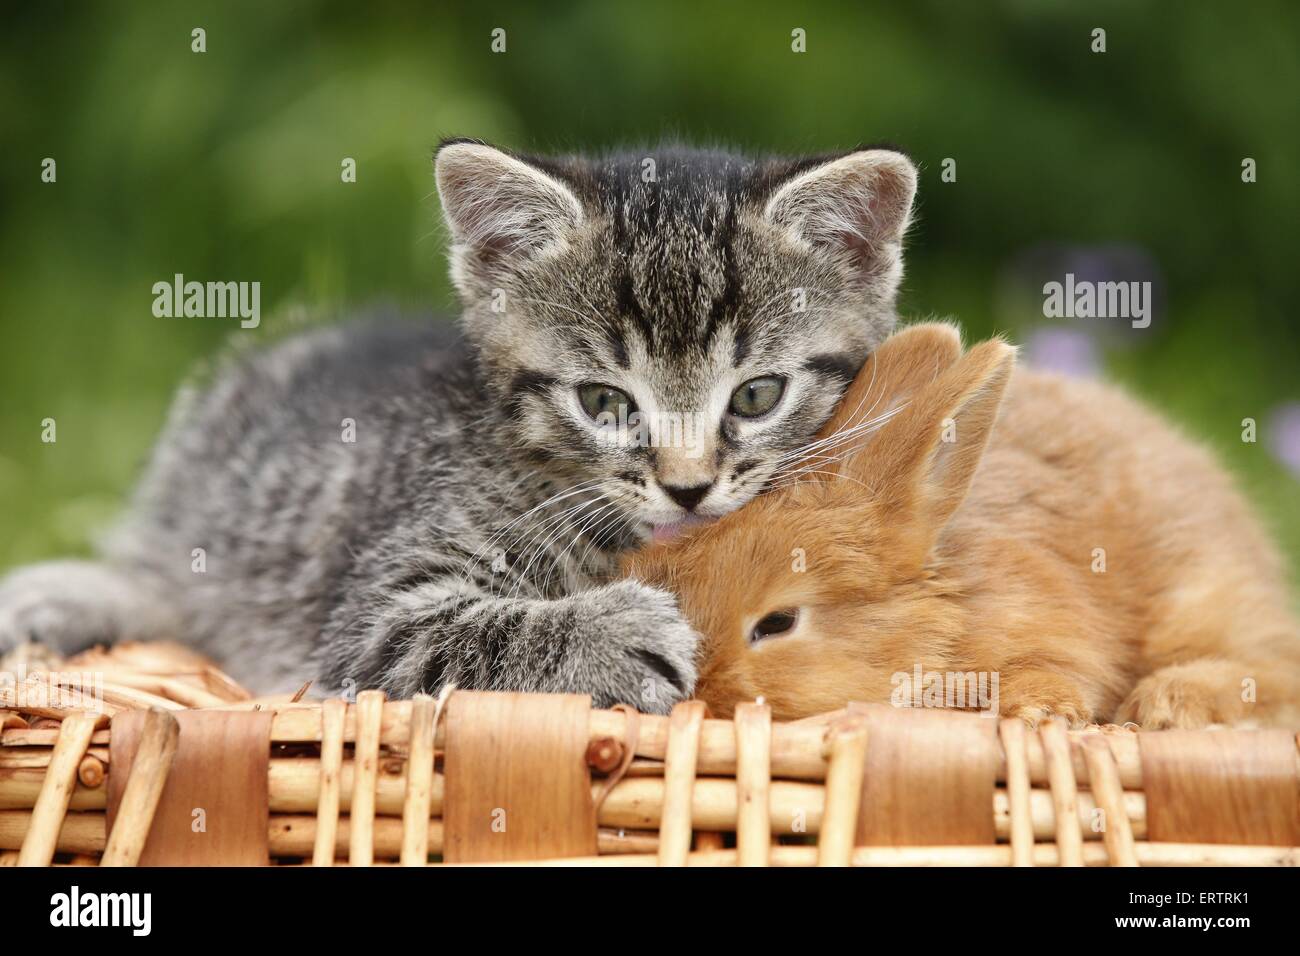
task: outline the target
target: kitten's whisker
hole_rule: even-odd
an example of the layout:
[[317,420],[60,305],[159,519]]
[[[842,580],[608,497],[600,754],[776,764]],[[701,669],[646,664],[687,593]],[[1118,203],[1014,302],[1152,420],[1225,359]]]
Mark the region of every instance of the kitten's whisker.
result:
[[519,561],[507,565],[510,575],[505,581],[511,584],[511,597],[526,584],[533,585],[528,575],[533,564],[546,546],[550,528],[561,529],[585,508],[600,500],[599,496],[585,500],[550,517],[539,525],[528,529],[530,536],[529,543],[521,548]]
[[592,519],[610,508],[615,506],[615,502],[606,502],[596,509],[593,514],[579,515],[564,528],[557,528],[555,534],[546,543],[546,551],[550,552],[551,541],[558,540],[560,531],[571,531],[571,541],[558,553],[549,553],[550,567],[547,571],[541,587],[542,594],[547,593],[550,586],[550,582],[556,572],[564,573],[563,562],[568,550],[581,536],[585,527]]
[[564,510],[538,525],[529,529],[530,541],[522,550],[521,563],[527,558],[521,578],[517,578],[516,584],[526,581],[528,573],[535,561],[565,529],[582,520],[582,514],[586,509],[603,503],[608,497],[604,491],[597,491],[594,496]]
[[[836,472],[814,470],[807,474],[823,474],[830,478],[837,480],[847,480],[859,485],[875,496],[875,489],[856,477]],[[803,483],[799,480],[789,479],[781,479],[769,486],[767,493],[773,492],[797,486]]]
[[[873,419],[868,421],[861,422],[846,429],[841,429],[829,436],[812,441],[801,448],[782,456],[781,460],[785,461],[792,460],[826,445],[832,445],[841,440],[843,435],[852,433],[862,428],[871,426],[877,420]],[[875,399],[865,413],[861,412],[861,408],[874,389],[875,378],[878,373],[878,365],[873,364],[872,378],[866,391],[860,399],[857,406],[850,414],[850,420],[863,414],[869,417],[884,396],[883,390]]]
[[[566,507],[558,512],[552,512],[546,515],[544,519],[520,527],[508,541],[503,538],[496,547],[503,556],[516,549],[519,542],[535,537],[556,520],[563,520],[565,515],[570,514],[584,504]],[[470,568],[486,559],[487,550],[492,546],[486,543],[478,548],[465,564],[461,575],[467,576]],[[494,592],[497,587],[497,576],[501,573],[493,567],[489,569],[490,590]]]
[[[635,516],[625,512],[616,511],[602,518],[596,531],[588,534],[588,544],[577,560],[578,569],[585,567],[587,557],[590,553],[592,548],[600,542],[600,536],[608,530],[617,529],[621,531],[624,527],[628,526],[635,520]],[[618,504],[625,504],[628,496],[623,493],[618,500]],[[604,527],[605,524],[612,521],[609,528]]]
[[[552,568],[547,574],[544,587],[549,588],[551,578],[557,571],[563,574],[565,560],[576,546],[587,535],[591,528],[608,519],[619,517],[620,513],[618,509],[623,502],[615,499],[591,515],[585,518],[575,532],[569,543],[556,555]],[[593,543],[588,539],[587,547],[582,556],[575,562],[578,572],[581,573],[587,556],[590,552]]]
[[[815,447],[802,448],[797,454],[783,456],[777,460],[778,470],[786,464],[814,460],[824,455],[824,453],[837,450],[849,442],[875,432],[901,411],[906,406],[898,406],[870,420],[839,432],[830,438],[817,443]],[[865,447],[864,443],[855,447]]]
[[[600,484],[600,479],[589,479],[562,490],[524,512],[488,537],[467,560],[462,571],[462,576],[466,576],[471,566],[482,560],[492,547],[515,527],[541,513],[545,509],[566,499],[585,492]],[[508,551],[519,539],[525,531],[521,531],[503,547],[502,551]]]
[[[575,520],[557,523],[555,530],[542,541],[534,545],[528,552],[531,556],[523,571],[516,580],[515,586],[508,597],[513,598],[524,581],[530,581],[530,575],[533,567],[543,554],[548,553],[552,544],[566,528],[571,528],[575,525],[580,525],[586,521],[588,517],[580,517]],[[601,492],[597,497],[586,502],[577,509],[570,509],[566,516],[576,513],[581,509],[598,503],[608,496]],[[617,503],[611,502],[600,506],[598,513]]]
[[833,453],[821,454],[804,459],[805,463],[799,467],[775,474],[774,478],[778,481],[789,478],[796,478],[803,475],[841,461],[865,448],[871,443],[868,439],[846,447],[837,447]]

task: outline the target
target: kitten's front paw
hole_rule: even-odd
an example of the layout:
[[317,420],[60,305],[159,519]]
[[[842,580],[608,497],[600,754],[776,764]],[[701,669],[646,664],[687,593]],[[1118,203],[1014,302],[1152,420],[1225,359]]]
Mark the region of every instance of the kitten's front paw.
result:
[[667,713],[677,702],[690,698],[698,676],[695,659],[699,637],[679,611],[673,594],[628,579],[575,596],[595,611],[592,630],[581,646],[576,686],[592,694],[594,707],[608,707],[618,703],[630,704],[645,713]]
[[7,643],[5,637],[0,637],[0,675],[13,675],[20,679],[24,675],[60,669],[63,663],[63,657],[43,645],[31,642],[13,644]]
[[52,575],[45,573],[44,565],[19,570],[0,581],[0,657],[15,653],[21,648],[42,648],[50,655],[57,657],[58,651],[70,642],[70,635],[76,635],[82,623],[77,614],[75,603]]
[[144,622],[155,613],[150,607],[139,608],[131,604],[133,594],[127,582],[104,567],[90,562],[69,560],[48,562],[19,568],[0,580],[0,656],[24,645],[39,645],[47,657],[69,656],[94,645],[111,643],[120,637],[120,622],[127,619]]

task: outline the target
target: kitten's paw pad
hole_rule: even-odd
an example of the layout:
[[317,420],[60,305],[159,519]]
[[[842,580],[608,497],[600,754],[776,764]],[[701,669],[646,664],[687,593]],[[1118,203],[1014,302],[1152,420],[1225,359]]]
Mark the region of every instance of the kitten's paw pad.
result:
[[1191,664],[1165,668],[1143,679],[1120,708],[1117,717],[1119,722],[1133,722],[1145,730],[1174,729],[1203,729],[1214,725],[1243,726],[1253,721],[1252,704],[1243,699],[1241,676],[1229,666]]

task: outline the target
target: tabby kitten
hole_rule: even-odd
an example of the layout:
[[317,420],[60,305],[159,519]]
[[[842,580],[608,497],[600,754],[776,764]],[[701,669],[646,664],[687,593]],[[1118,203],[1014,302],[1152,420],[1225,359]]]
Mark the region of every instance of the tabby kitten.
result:
[[436,180],[451,238],[451,273],[463,305],[462,331],[380,317],[305,333],[228,360],[209,384],[183,390],[126,519],[104,546],[102,562],[56,562],[18,570],[0,585],[0,653],[29,638],[66,654],[97,642],[168,637],[188,640],[257,690],[281,690],[311,678],[325,691],[377,687],[399,697],[453,683],[468,688],[590,693],[598,706],[627,701],[647,711],[665,711],[694,688],[696,637],[669,593],[612,576],[619,552],[686,522],[715,518],[742,505],[794,464],[870,351],[891,331],[916,174],[906,157],[880,148],[790,161],[674,147],[594,158],[522,157],[475,141],[454,140],[436,152]]

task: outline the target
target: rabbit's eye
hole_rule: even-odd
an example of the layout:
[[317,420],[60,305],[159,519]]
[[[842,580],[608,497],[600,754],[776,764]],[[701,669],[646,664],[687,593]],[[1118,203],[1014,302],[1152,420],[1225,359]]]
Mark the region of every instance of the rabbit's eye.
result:
[[798,612],[794,609],[787,609],[768,614],[756,623],[750,635],[751,645],[767,638],[783,635],[794,629],[798,618]]

